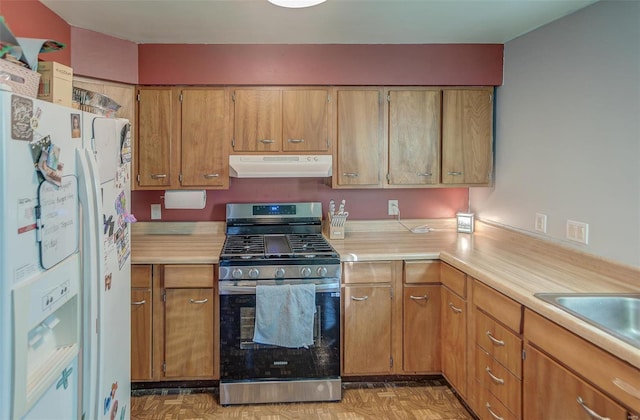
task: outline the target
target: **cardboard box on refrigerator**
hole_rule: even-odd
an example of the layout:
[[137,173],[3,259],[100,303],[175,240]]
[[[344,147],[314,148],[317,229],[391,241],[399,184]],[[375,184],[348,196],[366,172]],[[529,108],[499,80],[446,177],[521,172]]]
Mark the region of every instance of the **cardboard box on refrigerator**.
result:
[[37,98],[43,100],[70,107],[72,106],[72,88],[73,70],[69,67],[56,62],[38,62],[38,71],[41,75]]

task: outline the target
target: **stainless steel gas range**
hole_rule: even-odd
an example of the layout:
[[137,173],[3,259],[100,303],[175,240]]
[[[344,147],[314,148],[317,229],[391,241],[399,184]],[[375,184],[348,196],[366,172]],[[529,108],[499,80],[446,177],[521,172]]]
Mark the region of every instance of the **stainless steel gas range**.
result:
[[306,203],[228,204],[226,213],[227,235],[219,261],[220,317],[220,401],[222,405],[252,403],[319,401],[341,400],[340,357],[340,282],[341,272],[339,255],[322,235],[322,214],[321,202]]

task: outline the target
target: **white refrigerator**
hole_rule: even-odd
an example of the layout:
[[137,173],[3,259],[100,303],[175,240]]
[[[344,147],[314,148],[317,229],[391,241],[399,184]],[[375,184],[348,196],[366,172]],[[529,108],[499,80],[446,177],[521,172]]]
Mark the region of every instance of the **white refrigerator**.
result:
[[129,419],[130,391],[130,306],[129,224],[135,219],[130,215],[130,147],[126,120],[109,119],[0,90],[0,419]]

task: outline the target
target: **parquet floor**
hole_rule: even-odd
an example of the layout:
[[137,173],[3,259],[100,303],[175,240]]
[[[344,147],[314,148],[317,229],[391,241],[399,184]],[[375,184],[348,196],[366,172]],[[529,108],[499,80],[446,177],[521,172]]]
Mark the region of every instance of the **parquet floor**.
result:
[[407,384],[385,383],[375,384],[369,383],[343,384],[343,397],[341,402],[273,404],[244,405],[223,407],[218,404],[217,388],[209,389],[204,392],[199,392],[162,390],[150,395],[139,395],[150,391],[134,391],[131,401],[131,418],[142,420],[185,420],[208,419],[273,420],[303,419],[316,420],[366,420],[370,419],[383,420],[426,420],[447,419],[464,420],[473,418],[443,381],[434,380],[427,384],[423,383]]

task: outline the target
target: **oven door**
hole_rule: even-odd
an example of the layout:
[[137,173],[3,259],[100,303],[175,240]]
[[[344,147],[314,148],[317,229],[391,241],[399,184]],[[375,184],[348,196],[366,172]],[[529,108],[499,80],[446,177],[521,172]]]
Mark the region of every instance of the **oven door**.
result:
[[[340,286],[338,278],[329,280],[315,281],[316,285],[314,331],[314,344],[306,348],[289,348],[255,343],[252,341],[254,329],[256,300],[255,291],[256,285],[275,285],[277,281],[223,281],[219,282],[220,294],[220,381],[273,380],[288,380],[318,378],[337,378],[340,374]],[[307,283],[311,280],[285,280],[276,284],[294,284]]]

